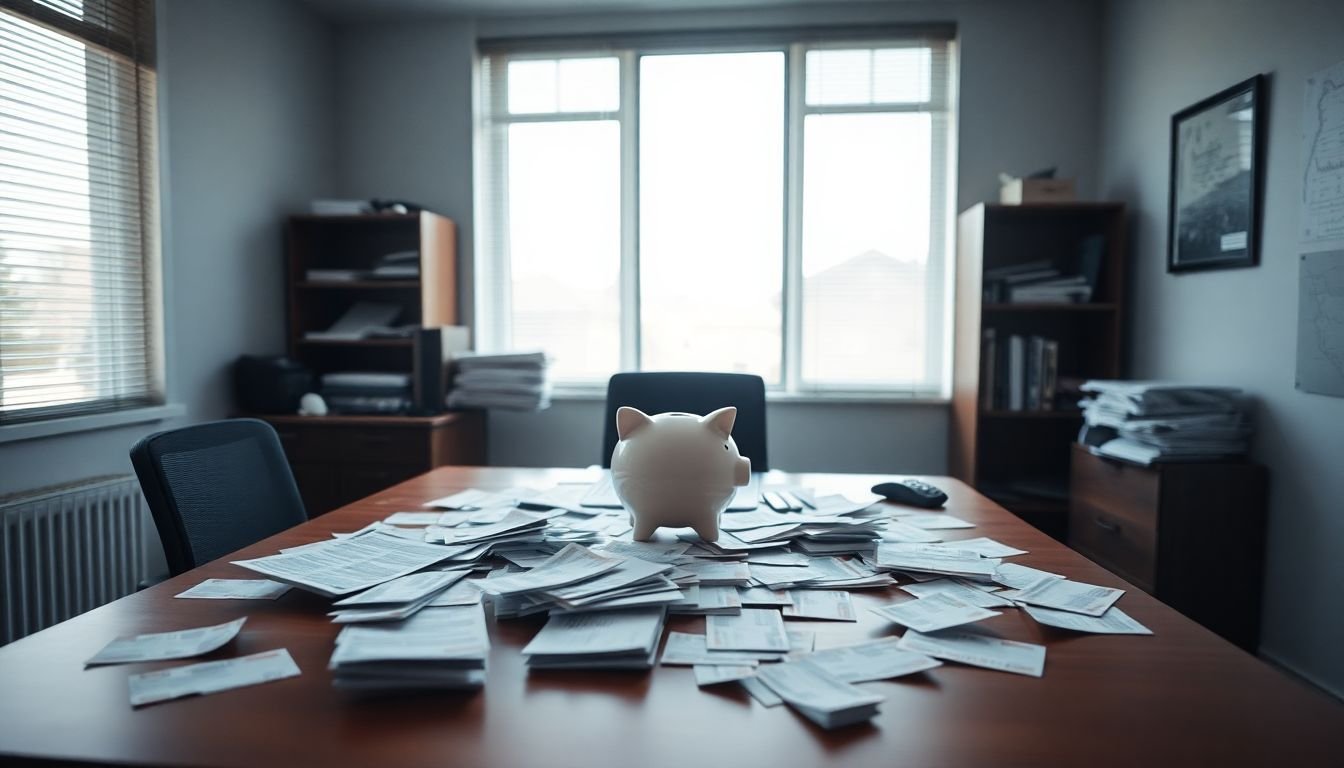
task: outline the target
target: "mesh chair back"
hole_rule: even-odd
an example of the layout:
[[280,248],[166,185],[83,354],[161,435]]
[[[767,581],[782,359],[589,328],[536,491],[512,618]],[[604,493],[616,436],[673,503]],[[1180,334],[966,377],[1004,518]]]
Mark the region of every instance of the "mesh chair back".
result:
[[307,520],[307,515],[275,430],[267,423],[253,419],[237,419],[205,423],[149,435],[136,443],[129,453],[160,536],[171,574],[177,575]]
[[750,458],[753,472],[767,471],[769,467],[766,449],[766,406],[764,380],[759,376],[743,374],[687,372],[652,372],[648,373],[623,373],[612,375],[608,384],[602,466],[609,468],[613,451],[618,440],[615,417],[616,410],[622,406],[634,407],[650,415],[667,412],[681,412],[705,415],[721,407],[736,406],[738,411],[732,435],[741,455]]

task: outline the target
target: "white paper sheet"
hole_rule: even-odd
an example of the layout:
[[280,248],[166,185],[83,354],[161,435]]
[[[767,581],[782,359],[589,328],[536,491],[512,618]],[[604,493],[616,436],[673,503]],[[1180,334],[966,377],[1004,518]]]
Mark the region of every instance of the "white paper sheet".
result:
[[1119,634],[1152,635],[1152,631],[1126,614],[1117,607],[1112,607],[1099,617],[1094,617],[1071,612],[1026,605],[1022,608],[1037,622],[1050,626],[1080,632],[1099,634]]
[[736,615],[709,615],[706,620],[707,648],[711,650],[735,650],[776,652],[787,653],[791,648],[780,612],[772,609],[744,608]]
[[455,555],[455,549],[400,538],[376,531],[367,535],[330,542],[321,547],[248,560],[234,561],[237,565],[281,581],[331,597],[349,594],[416,571]]
[[759,703],[766,707],[774,707],[783,705],[783,699],[757,678],[753,676],[739,680],[739,684]]
[[997,567],[993,575],[993,581],[1015,590],[1026,589],[1045,579],[1064,579],[1061,575],[1014,563],[1003,563]]
[[978,537],[978,538],[948,542],[947,546],[976,552],[983,557],[990,558],[1001,558],[1027,554],[1028,551],[1012,547],[987,537]]
[[966,624],[1001,615],[997,612],[975,606],[950,597],[943,593],[936,593],[925,598],[872,608],[873,612],[889,620],[918,631],[928,633]]
[[194,599],[251,599],[274,600],[291,590],[291,586],[267,579],[252,580],[240,579],[208,579],[174,596],[175,598]]
[[333,605],[338,607],[347,606],[366,606],[384,604],[399,604],[412,603],[434,594],[464,577],[467,572],[462,570],[432,571],[414,573],[388,581],[352,596],[336,601]]
[[892,678],[907,675],[941,666],[941,662],[923,654],[900,649],[898,638],[885,638],[874,641],[822,650],[803,657],[807,661],[837,678],[849,683],[854,683]]
[[905,633],[899,644],[900,648],[941,659],[1028,676],[1042,677],[1046,653],[1045,646],[1002,639],[989,635],[967,630],[950,630],[931,635],[912,630]]
[[925,530],[945,530],[974,528],[976,524],[944,513],[911,513],[900,517],[900,522],[909,525]]
[[713,665],[756,665],[761,659],[778,660],[783,654],[742,651],[714,651],[707,648],[705,635],[692,634],[673,631],[669,633],[659,663],[670,666]]
[[790,618],[795,618],[853,622],[857,621],[850,594],[840,590],[794,590],[789,593],[792,603],[782,607],[782,616]]
[[246,621],[244,617],[222,624],[190,629],[117,638],[84,663],[88,665],[95,665],[178,659],[206,654],[223,646],[235,638]]
[[726,665],[695,665],[693,669],[697,685],[702,687],[736,681],[753,676],[756,670],[755,666],[741,665],[732,666]]
[[839,713],[847,710],[864,708],[880,703],[886,697],[859,688],[836,678],[817,667],[804,661],[763,666],[758,669],[756,676],[785,701],[809,716],[813,713]]
[[186,696],[208,694],[298,676],[301,672],[286,649],[277,649],[232,659],[199,663],[131,675],[128,680],[131,705],[136,707]]
[[531,591],[554,589],[586,580],[616,568],[625,559],[617,556],[606,556],[581,545],[570,543],[544,563],[529,571],[508,576],[486,580],[481,585],[482,590],[491,595],[508,595]]
[[641,608],[626,610],[552,615],[545,626],[522,651],[523,656],[542,655],[573,655],[618,654],[648,651],[656,646],[664,622],[664,610],[660,608]]
[[1100,617],[1124,594],[1124,590],[1061,579],[1043,579],[1020,592],[1014,599],[1021,602],[1053,609]]
[[993,593],[984,591],[953,579],[942,578],[933,581],[903,585],[900,589],[918,598],[925,598],[938,594],[942,594],[964,603],[982,608],[1015,607],[1016,604]]
[[403,661],[483,661],[490,647],[482,608],[478,606],[429,607],[403,621],[365,626],[345,627],[336,637],[336,648],[331,658],[330,668],[336,669],[346,665],[374,662]]

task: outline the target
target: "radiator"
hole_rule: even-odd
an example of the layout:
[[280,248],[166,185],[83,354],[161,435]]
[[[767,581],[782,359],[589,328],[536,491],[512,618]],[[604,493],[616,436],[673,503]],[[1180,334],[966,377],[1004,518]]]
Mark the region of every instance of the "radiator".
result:
[[134,475],[95,478],[0,499],[0,615],[0,644],[8,643],[135,591],[145,571],[143,497]]

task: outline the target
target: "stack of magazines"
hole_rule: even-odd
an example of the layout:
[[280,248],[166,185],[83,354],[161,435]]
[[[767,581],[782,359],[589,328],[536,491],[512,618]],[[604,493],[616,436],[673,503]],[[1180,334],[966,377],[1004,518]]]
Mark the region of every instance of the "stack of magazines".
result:
[[542,410],[549,407],[551,390],[548,359],[544,351],[491,354],[468,353],[454,357],[456,375],[446,404],[451,408],[492,408],[528,411]]
[[1085,422],[1078,440],[1097,454],[1145,465],[1165,461],[1197,461],[1243,456],[1248,450],[1252,430],[1247,400],[1238,388],[1189,385],[1147,381],[1088,381],[1081,387],[1088,396],[1082,403]]

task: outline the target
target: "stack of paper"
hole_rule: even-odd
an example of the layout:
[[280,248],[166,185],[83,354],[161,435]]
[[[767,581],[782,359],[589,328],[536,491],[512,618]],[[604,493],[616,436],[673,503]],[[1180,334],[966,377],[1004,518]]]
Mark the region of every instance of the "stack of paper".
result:
[[453,607],[430,607],[403,621],[369,626],[347,627],[338,634],[329,668],[335,672],[334,683],[337,687],[360,690],[439,689],[480,688],[485,682],[486,658],[490,647],[481,606],[457,606]]
[[664,623],[664,610],[659,607],[580,613],[553,614],[543,628],[522,651],[531,669],[648,669],[653,665]]
[[936,593],[923,598],[873,608],[873,612],[887,619],[920,632],[929,633],[1001,615],[1000,613],[960,601],[944,593]]
[[900,648],[936,658],[1018,674],[1041,677],[1043,673],[1046,651],[1044,646],[1008,640],[969,630],[951,630],[929,635],[909,629],[898,643]]
[[913,545],[894,543],[883,543],[877,547],[874,563],[878,569],[956,577],[978,581],[990,581],[1001,562],[999,558],[981,558],[977,552],[956,552],[954,543],[949,551],[945,549],[941,550],[930,545]]
[[471,544],[475,545],[488,544],[495,546],[516,543],[538,543],[544,540],[544,531],[548,524],[548,517],[542,514],[515,509],[509,509],[488,524],[476,525],[462,524],[475,522],[469,519],[458,522],[457,527],[431,526],[424,531],[425,541],[454,545]]
[[1237,388],[1136,381],[1088,381],[1081,388],[1092,396],[1082,402],[1085,424],[1082,441],[1100,454],[1142,464],[1168,460],[1190,460],[1237,456],[1246,453],[1252,433],[1248,402]]
[[878,705],[886,697],[865,691],[839,679],[815,665],[806,661],[770,665],[760,668],[755,676],[789,705],[821,727],[831,729],[866,721],[878,713]]
[[549,407],[551,390],[549,359],[543,351],[493,354],[466,353],[455,356],[454,361],[457,371],[447,403],[450,408],[498,408],[514,410],[540,410]]
[[395,579],[334,603],[335,610],[329,613],[335,623],[355,623],[400,620],[408,618],[427,606],[438,596],[467,574],[466,570],[429,571],[412,574]]

